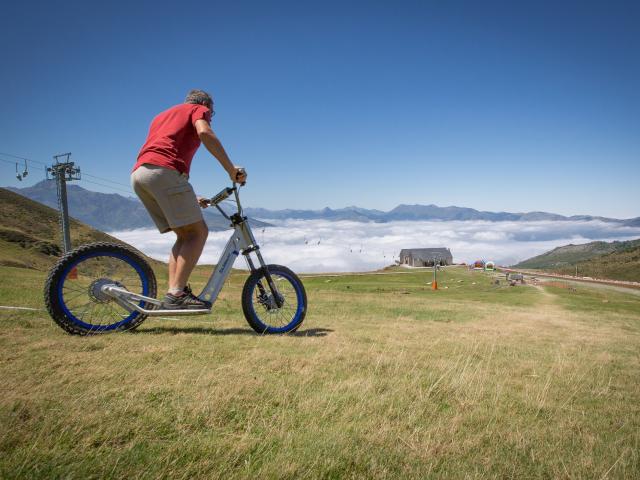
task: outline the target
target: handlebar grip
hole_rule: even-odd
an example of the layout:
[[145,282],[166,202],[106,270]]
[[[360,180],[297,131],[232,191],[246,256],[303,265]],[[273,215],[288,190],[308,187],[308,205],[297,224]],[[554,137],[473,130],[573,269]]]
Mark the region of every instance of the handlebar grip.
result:
[[[236,180],[237,182],[238,176],[245,175],[246,177],[246,170],[243,168],[239,168],[236,174]],[[239,184],[242,186],[244,186],[246,182],[243,182]]]

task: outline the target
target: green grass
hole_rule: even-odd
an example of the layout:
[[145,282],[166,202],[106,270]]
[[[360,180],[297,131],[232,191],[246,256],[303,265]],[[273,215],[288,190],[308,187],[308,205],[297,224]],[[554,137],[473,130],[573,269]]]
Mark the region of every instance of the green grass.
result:
[[[42,312],[0,311],[0,371],[3,388],[0,406],[0,478],[615,478],[637,478],[640,474],[640,310],[637,296],[605,290],[495,286],[493,275],[453,268],[440,273],[438,291],[430,290],[431,273],[305,278],[310,310],[300,332],[286,336],[255,336],[243,319],[239,300],[245,273],[233,274],[213,315],[177,321],[149,319],[134,333],[79,338],[66,335]],[[41,308],[43,272],[0,266],[0,303]],[[209,269],[199,268],[192,281],[196,290],[204,283]],[[160,271],[161,290],[167,276]]]
[[620,314],[627,314],[632,315],[637,314],[640,310],[640,295],[634,295],[606,289],[588,286],[584,285],[571,288],[561,288],[557,286],[546,287],[548,291],[552,293],[557,297],[560,304],[566,309],[578,312],[589,312],[597,315]]

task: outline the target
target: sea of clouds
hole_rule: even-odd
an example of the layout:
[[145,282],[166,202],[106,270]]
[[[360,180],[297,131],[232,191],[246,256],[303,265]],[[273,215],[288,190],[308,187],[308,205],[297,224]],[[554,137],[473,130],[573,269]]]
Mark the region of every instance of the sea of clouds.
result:
[[[386,223],[367,223],[347,221],[305,220],[267,220],[273,227],[254,228],[254,233],[267,263],[285,264],[297,272],[322,272],[369,271],[393,264],[402,248],[449,247],[456,263],[473,261],[477,259],[492,260],[501,265],[510,265],[560,246],[572,243],[579,244],[597,240],[627,240],[640,237],[640,228],[624,227],[618,224],[599,221],[547,221],[525,222],[451,221],[398,221]],[[172,233],[161,235],[154,228],[109,233],[132,245],[151,257],[165,261],[175,237]],[[210,232],[200,264],[216,263],[230,235],[230,231]],[[244,261],[238,260],[235,267],[245,268]]]

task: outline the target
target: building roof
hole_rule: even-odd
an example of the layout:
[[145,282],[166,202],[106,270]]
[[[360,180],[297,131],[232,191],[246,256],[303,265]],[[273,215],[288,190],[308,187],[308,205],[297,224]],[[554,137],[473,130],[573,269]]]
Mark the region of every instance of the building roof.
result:
[[402,249],[400,253],[400,258],[406,255],[410,255],[415,258],[421,258],[426,260],[430,260],[435,257],[439,258],[443,258],[452,257],[451,251],[447,248],[413,248],[409,249]]

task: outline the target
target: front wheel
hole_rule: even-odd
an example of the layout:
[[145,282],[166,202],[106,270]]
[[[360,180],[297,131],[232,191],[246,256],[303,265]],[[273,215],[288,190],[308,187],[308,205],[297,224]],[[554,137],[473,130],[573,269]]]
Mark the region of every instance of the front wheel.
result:
[[242,305],[244,314],[248,323],[259,334],[273,334],[293,332],[299,328],[305,318],[307,305],[307,298],[303,284],[296,274],[286,267],[278,265],[267,265],[266,269],[271,277],[275,291],[270,287],[264,268],[254,271],[249,277],[245,283],[242,294]]

